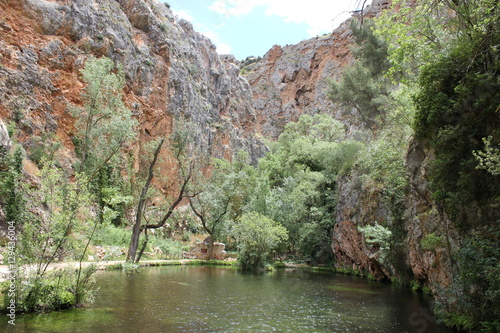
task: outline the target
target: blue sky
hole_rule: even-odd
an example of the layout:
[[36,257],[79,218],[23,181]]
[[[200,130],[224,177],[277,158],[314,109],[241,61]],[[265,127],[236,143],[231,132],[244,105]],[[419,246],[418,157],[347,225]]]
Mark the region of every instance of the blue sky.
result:
[[[238,60],[243,60],[248,56],[262,56],[275,44],[282,45],[295,44],[303,40],[330,32],[351,15],[350,11],[360,9],[365,0],[224,0],[160,0],[169,3],[174,14],[191,22],[196,30],[210,38],[216,46],[219,54],[233,53]],[[371,4],[371,0],[367,0],[365,5]]]

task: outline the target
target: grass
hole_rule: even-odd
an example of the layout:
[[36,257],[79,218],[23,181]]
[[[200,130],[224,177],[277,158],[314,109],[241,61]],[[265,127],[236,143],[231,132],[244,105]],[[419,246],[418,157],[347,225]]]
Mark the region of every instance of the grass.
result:
[[[237,267],[237,261],[211,260],[187,259],[182,260],[148,260],[140,261],[137,265],[141,267],[178,266],[184,265],[189,266],[202,266],[225,267]],[[128,264],[129,263],[124,262],[106,266],[104,266],[104,270],[122,269],[126,269]]]

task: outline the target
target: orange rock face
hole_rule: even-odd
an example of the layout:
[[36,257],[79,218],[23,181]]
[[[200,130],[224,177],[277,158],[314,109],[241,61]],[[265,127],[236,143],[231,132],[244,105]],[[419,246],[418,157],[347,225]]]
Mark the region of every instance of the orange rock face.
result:
[[[139,139],[131,148],[136,170],[140,168],[139,157],[146,155],[144,144],[157,138],[170,135],[177,120],[186,120],[195,125],[191,147],[210,156],[230,159],[240,150],[248,151],[253,163],[267,151],[258,136],[277,138],[287,123],[297,120],[302,114],[327,113],[342,121],[352,130],[362,125],[360,121],[351,111],[339,108],[328,99],[328,80],[339,79],[344,68],[353,61],[350,49],[353,40],[346,22],[331,34],[305,40],[295,45],[275,46],[259,62],[252,65],[243,78],[240,74],[239,62],[230,56],[220,56],[209,39],[195,31],[189,22],[175,18],[168,7],[156,0],[2,0],[0,5],[0,119],[5,123],[16,120],[19,131],[18,139],[29,153],[36,139],[47,133],[53,133],[65,147],[60,157],[70,169],[76,158],[72,139],[75,132],[74,120],[69,111],[72,106],[81,105],[84,86],[79,74],[89,54],[108,57],[122,65],[126,76],[125,102],[139,122]],[[345,182],[341,186],[336,228],[333,232],[332,248],[340,265],[367,271],[381,279],[391,276],[391,268],[380,265],[376,257],[376,250],[367,246],[357,227],[387,217],[387,209],[376,200],[379,193],[364,193]],[[432,204],[427,203],[425,185],[420,195],[416,192],[411,195],[405,227],[408,233],[408,263],[417,279],[443,285],[450,281],[450,264],[445,248],[435,252],[421,250],[420,241],[436,223],[448,223],[435,213],[430,213]],[[409,156],[409,163],[413,162],[413,182],[424,185],[425,160],[415,154]],[[176,174],[175,163],[169,162],[166,154],[160,169],[162,177]],[[372,16],[390,4],[386,1],[377,0],[365,15]],[[165,193],[176,188],[176,179],[171,177],[170,184],[155,184]]]

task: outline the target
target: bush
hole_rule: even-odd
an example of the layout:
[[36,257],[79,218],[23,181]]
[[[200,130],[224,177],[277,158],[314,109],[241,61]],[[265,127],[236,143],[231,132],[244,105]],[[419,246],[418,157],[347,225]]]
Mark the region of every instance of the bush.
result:
[[277,247],[279,243],[288,239],[288,234],[285,228],[274,221],[264,216],[257,213],[247,213],[241,217],[239,224],[235,225],[234,235],[238,241],[240,250],[239,261],[242,269],[254,271],[260,270],[264,268],[265,260],[267,256],[273,248]]
[[458,276],[453,282],[451,286],[444,290],[436,305],[436,311],[447,325],[456,327],[461,330],[479,331],[488,327],[498,327],[500,315],[500,254],[498,250],[498,243],[500,239],[500,232],[496,227],[482,229],[464,239],[463,245],[456,255],[460,271]]
[[422,247],[422,249],[429,251],[435,250],[437,248],[443,247],[444,243],[443,238],[443,236],[438,236],[433,233],[431,233],[422,238],[422,239],[420,243]]
[[155,237],[151,237],[150,236],[148,248],[149,246],[153,250],[156,246],[157,247],[165,254],[181,253],[185,250],[184,245],[180,242],[169,239],[153,236]]
[[383,263],[391,246],[390,239],[391,241],[392,232],[387,228],[376,223],[373,225],[369,225],[362,227],[358,227],[358,230],[364,234],[366,241],[366,243],[371,244],[376,248],[378,248],[380,253],[379,262]]
[[417,137],[435,151],[436,158],[429,173],[433,197],[444,209],[459,231],[465,234],[476,227],[490,225],[500,218],[498,209],[491,207],[496,197],[500,196],[500,180],[492,174],[478,168],[477,153],[484,148],[483,138],[491,137],[495,139],[494,145],[498,142],[500,124],[498,114],[498,101],[500,97],[500,82],[496,72],[500,65],[500,54],[496,44],[484,43],[483,38],[464,44],[458,44],[449,55],[443,56],[440,60],[427,65],[422,72],[419,80],[420,90],[414,99],[417,110],[414,127]]
[[102,224],[100,229],[95,235],[93,241],[94,245],[105,246],[109,246],[128,247],[130,240],[130,231],[123,228],[116,227],[110,224]]
[[[96,269],[93,265],[83,269],[79,281],[79,285],[77,285],[77,271],[71,268],[49,271],[42,275],[34,271],[30,271],[27,267],[18,270],[14,281],[16,293],[16,310],[20,312],[47,312],[72,308],[92,303],[94,299],[94,292],[92,275]],[[12,281],[2,283],[2,292],[7,295]],[[4,297],[4,310],[10,303],[10,298]]]

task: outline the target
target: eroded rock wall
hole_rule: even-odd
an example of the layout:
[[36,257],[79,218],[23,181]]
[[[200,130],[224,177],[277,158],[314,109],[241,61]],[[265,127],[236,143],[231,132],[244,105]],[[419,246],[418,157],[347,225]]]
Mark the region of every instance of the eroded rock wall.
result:
[[0,4],[2,10],[0,48],[0,119],[18,121],[22,130],[21,139],[28,149],[33,136],[52,131],[62,140],[70,155],[72,151],[73,120],[68,111],[72,104],[81,104],[82,82],[78,74],[89,54],[109,57],[123,66],[127,82],[126,101],[140,123],[140,143],[172,132],[173,119],[191,120],[196,126],[195,144],[212,156],[230,158],[240,149],[249,152],[254,161],[266,151],[264,145],[256,138],[250,88],[246,80],[239,76],[239,68],[230,61],[223,61],[209,39],[194,31],[190,23],[174,17],[169,8],[157,0],[65,0],[57,1],[35,0],[7,0]]
[[[434,290],[439,287],[446,287],[451,283],[458,268],[452,258],[452,254],[459,248],[461,237],[440,206],[432,198],[429,186],[428,173],[430,165],[435,158],[434,151],[427,148],[424,143],[414,139],[410,144],[406,160],[410,186],[410,191],[406,203],[406,223],[408,256],[409,264],[416,280],[428,286]],[[426,239],[428,243],[431,237],[435,240],[431,248],[426,246]]]
[[[298,44],[281,46],[275,45],[264,56],[261,61],[251,66],[249,72],[245,74],[252,88],[258,131],[267,137],[277,138],[288,122],[297,120],[303,114],[327,113],[348,125],[350,132],[363,127],[363,122],[355,110],[347,110],[333,104],[328,97],[328,86],[330,80],[338,80],[346,66],[352,63],[351,46],[354,42],[349,26],[351,20],[347,20],[331,33],[302,41]],[[355,14],[353,19],[360,21],[362,17],[374,17],[383,10],[390,7],[392,1],[384,0],[374,0],[372,5],[367,8],[364,12]]]
[[[257,134],[277,138],[287,123],[298,119],[301,114],[329,113],[346,124],[351,132],[363,126],[355,111],[338,108],[327,97],[328,79],[338,79],[346,66],[352,62],[350,46],[353,42],[347,21],[331,34],[303,41],[295,45],[275,46],[243,77],[239,75],[239,64],[232,56],[220,56],[209,39],[195,31],[189,22],[176,19],[168,7],[156,0],[5,0],[0,2],[0,122],[15,121],[20,131],[18,137],[27,151],[43,133],[52,133],[63,143],[65,150],[61,157],[69,169],[75,158],[73,143],[74,121],[69,112],[72,105],[82,105],[81,94],[84,87],[79,74],[89,54],[109,57],[122,65],[126,76],[126,102],[140,123],[140,143],[171,133],[175,119],[191,120],[196,126],[194,144],[215,157],[231,158],[238,150],[248,151],[254,164],[266,151]],[[416,278],[424,283],[445,285],[450,282],[454,267],[449,255],[458,245],[456,233],[430,197],[425,174],[433,153],[415,142],[409,151],[407,163],[411,185],[404,222],[406,237],[403,250],[406,263]],[[331,247],[339,265],[367,272],[378,278],[388,278],[394,276],[395,268],[380,264],[376,248],[367,245],[357,226],[395,220],[390,208],[382,199],[383,189],[363,188],[359,179],[346,177],[339,181],[338,209]],[[431,233],[444,238],[443,245],[433,250],[425,250],[421,241]],[[387,1],[377,0],[365,15],[374,15],[391,4]],[[134,148],[136,156],[141,154],[141,145]],[[0,135],[6,143],[3,126]]]
[[[289,121],[297,121],[301,114],[315,114],[319,112],[333,114],[337,112],[328,98],[328,80],[340,77],[342,70],[352,59],[349,46],[352,42],[348,28],[348,23],[344,23],[341,27],[331,34],[303,41],[295,45],[280,46],[276,45],[258,62],[246,76],[252,87],[254,101],[253,105],[256,113],[259,131],[265,136],[277,138]],[[335,116],[340,117],[339,113]]]

